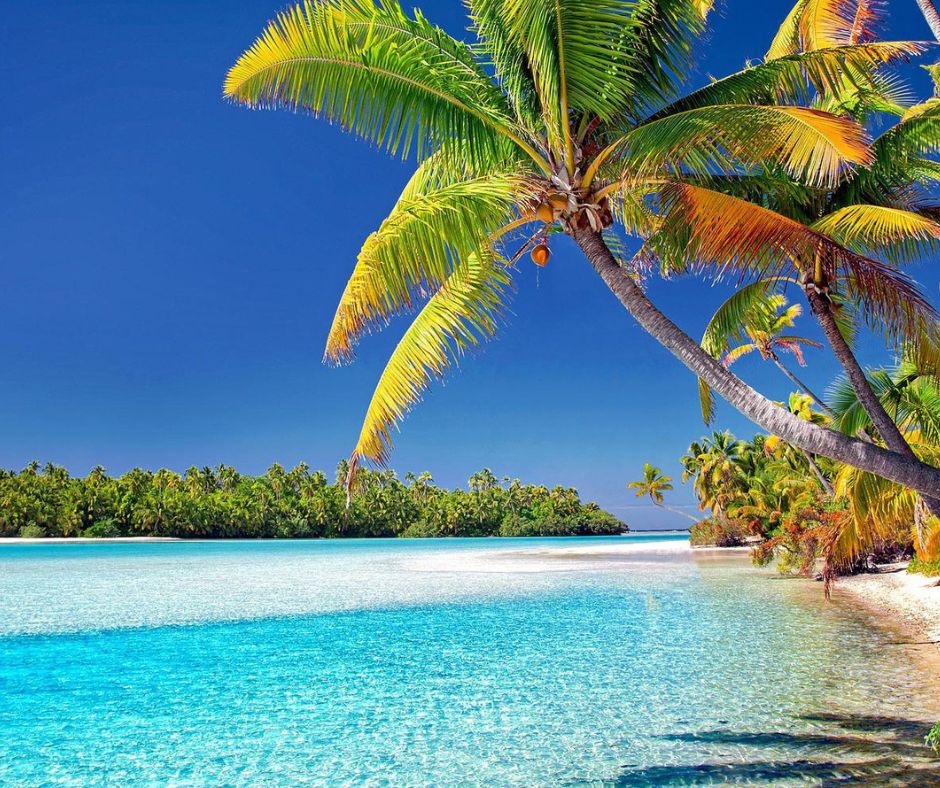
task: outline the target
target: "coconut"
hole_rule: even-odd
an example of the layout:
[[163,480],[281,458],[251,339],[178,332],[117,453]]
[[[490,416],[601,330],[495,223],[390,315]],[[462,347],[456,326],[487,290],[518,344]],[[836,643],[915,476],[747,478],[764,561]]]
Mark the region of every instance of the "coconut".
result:
[[531,260],[537,265],[541,267],[547,265],[551,253],[549,247],[545,244],[541,243],[532,248],[531,254]]
[[553,208],[550,203],[544,202],[536,208],[536,217],[541,221],[547,223],[553,222],[555,217]]
[[554,210],[558,212],[563,212],[568,209],[569,201],[567,196],[559,193],[551,195],[548,199],[549,203]]

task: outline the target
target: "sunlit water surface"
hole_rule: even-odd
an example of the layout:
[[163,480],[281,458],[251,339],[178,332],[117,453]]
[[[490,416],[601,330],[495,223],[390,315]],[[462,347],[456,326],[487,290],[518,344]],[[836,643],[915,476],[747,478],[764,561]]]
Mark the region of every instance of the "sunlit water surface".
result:
[[940,719],[940,697],[923,672],[936,668],[930,648],[846,603],[823,604],[819,586],[751,569],[746,557],[693,555],[681,539],[630,537],[612,539],[171,543],[0,545],[0,784],[292,784],[681,785],[715,783],[824,784],[846,780],[896,782],[937,779],[921,743],[929,720]]

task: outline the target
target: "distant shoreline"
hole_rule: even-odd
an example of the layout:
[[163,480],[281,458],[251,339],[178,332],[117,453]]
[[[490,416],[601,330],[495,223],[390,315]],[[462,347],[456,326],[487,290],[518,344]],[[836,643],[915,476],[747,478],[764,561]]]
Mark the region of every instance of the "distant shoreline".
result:
[[536,540],[562,538],[576,540],[607,539],[651,535],[671,536],[676,535],[688,535],[686,530],[675,530],[671,531],[631,531],[613,535],[561,535],[516,537],[518,536],[455,536],[433,537],[364,537],[358,536],[336,537],[284,538],[256,537],[174,537],[138,536],[106,537],[0,537],[0,545],[11,544],[55,544],[78,543],[148,543],[175,542],[217,542],[221,543],[241,541],[262,542],[279,542],[302,541],[308,542],[393,539],[401,541],[418,541],[432,539],[448,542],[466,539],[482,539],[495,540],[524,538]]

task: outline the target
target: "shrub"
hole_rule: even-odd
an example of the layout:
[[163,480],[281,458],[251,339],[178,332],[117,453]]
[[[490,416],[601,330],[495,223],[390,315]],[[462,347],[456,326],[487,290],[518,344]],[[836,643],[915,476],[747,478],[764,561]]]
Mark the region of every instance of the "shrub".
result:
[[121,531],[113,519],[108,518],[96,522],[90,527],[81,532],[81,536],[87,538],[112,538],[121,536]]
[[690,528],[690,543],[694,546],[734,547],[745,545],[745,539],[749,532],[747,526],[739,521],[721,517],[711,517],[698,522]]
[[[934,561],[924,561],[915,557],[909,564],[907,571],[911,573],[919,573],[929,577],[940,576],[940,560]],[[940,731],[935,728],[938,738],[938,744],[940,744]]]
[[36,524],[32,523],[21,528],[18,535],[22,538],[42,538],[46,537],[46,530],[42,527]]
[[940,755],[940,723],[937,723],[928,734],[925,740],[926,744],[932,748],[936,752]]
[[434,538],[444,536],[437,524],[422,519],[412,524],[401,533],[401,538]]

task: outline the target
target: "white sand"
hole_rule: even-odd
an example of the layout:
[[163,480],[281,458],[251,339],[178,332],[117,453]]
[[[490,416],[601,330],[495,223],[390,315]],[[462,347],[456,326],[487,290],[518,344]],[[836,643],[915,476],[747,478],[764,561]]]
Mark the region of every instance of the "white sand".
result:
[[844,594],[852,596],[863,603],[880,609],[890,616],[910,626],[926,640],[936,642],[940,648],[940,589],[937,585],[939,578],[928,578],[922,575],[906,573],[906,563],[882,567],[879,574],[865,574],[839,579],[834,587],[834,595]]

